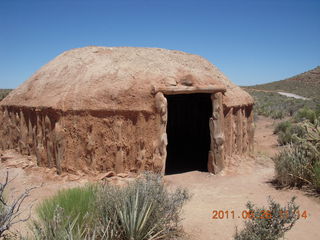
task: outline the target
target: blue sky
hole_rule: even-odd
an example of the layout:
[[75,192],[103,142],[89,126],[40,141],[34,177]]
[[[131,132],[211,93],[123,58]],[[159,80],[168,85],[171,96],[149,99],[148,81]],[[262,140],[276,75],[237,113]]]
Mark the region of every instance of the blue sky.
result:
[[250,85],[279,80],[305,71],[320,65],[320,0],[314,0],[207,0],[96,0],[0,0],[0,88],[15,88],[28,78],[38,69],[59,54],[69,49],[91,45],[108,46],[129,46],[156,47],[179,50],[201,55],[217,66],[234,82],[240,85]]

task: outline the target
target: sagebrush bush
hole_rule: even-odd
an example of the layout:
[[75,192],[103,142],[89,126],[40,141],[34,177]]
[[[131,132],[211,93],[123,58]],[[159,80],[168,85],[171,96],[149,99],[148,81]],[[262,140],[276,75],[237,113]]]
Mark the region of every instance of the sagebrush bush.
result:
[[320,119],[320,104],[317,104],[316,109],[315,107],[315,111],[318,119],[319,117]]
[[275,110],[277,111],[272,111],[270,114],[272,119],[280,119],[284,118],[285,115],[283,111],[279,111]]
[[276,177],[278,181],[281,185],[285,185],[296,186],[300,187],[304,184],[309,181],[312,175],[312,167],[309,157],[308,159],[308,154],[307,150],[300,145],[295,146],[289,145],[283,150],[275,156],[274,161],[275,163]]
[[318,161],[314,166],[314,172],[313,170],[314,174],[312,180],[312,182],[316,190],[316,191],[320,192],[320,161]]
[[284,121],[279,123],[278,123],[275,128],[274,130],[274,134],[276,134],[280,132],[285,132],[291,127],[292,123],[289,121]]
[[306,134],[307,133],[306,130],[302,124],[303,123],[293,124],[288,121],[284,121],[286,122],[282,122],[277,125],[274,131],[274,133],[278,134],[278,138],[277,140],[279,144],[280,145],[284,145],[296,142],[299,142],[299,138],[303,138]]
[[[75,200],[71,189],[63,192],[63,196],[72,195],[71,198],[66,200],[68,203],[72,199],[75,206],[71,207],[67,204],[63,205],[57,199],[62,199],[61,194],[50,199],[40,206],[39,220],[34,222],[32,231],[35,239],[45,239],[49,240],[58,239],[77,239],[82,240],[93,239],[116,240],[133,240],[156,239],[170,239],[176,236],[181,232],[179,215],[183,205],[189,196],[186,190],[180,189],[170,192],[164,186],[162,177],[154,174],[148,173],[143,178],[135,180],[122,187],[106,184],[77,188],[76,192],[83,196],[78,196],[78,198],[86,199],[82,203]],[[81,211],[76,215],[73,209],[78,209]],[[88,191],[90,192],[90,197],[86,196]],[[44,209],[44,205],[49,206]],[[51,211],[47,211],[48,207]]]
[[292,142],[292,134],[291,136],[290,132],[286,131],[287,132],[279,132],[278,135],[277,140],[279,145],[286,145]]
[[268,201],[269,205],[267,208],[258,208],[250,202],[247,203],[248,212],[250,213],[250,218],[245,222],[245,226],[243,230],[238,232],[237,228],[234,238],[236,240],[276,240],[284,237],[285,232],[289,231],[294,225],[298,219],[298,215],[297,212],[299,208],[295,202],[295,197],[290,200],[287,205],[283,207],[278,203],[269,197]]
[[300,122],[307,120],[311,122],[311,123],[315,123],[316,118],[317,120],[317,115],[315,111],[306,107],[299,109],[297,113],[294,116],[295,121]]
[[[305,121],[291,127],[291,131],[296,133],[290,135],[290,145],[285,148],[278,154],[274,158],[276,174],[276,179],[282,186],[301,186],[307,184],[311,186],[318,191],[320,191],[320,127],[317,119],[313,125],[310,121]],[[281,136],[281,131],[279,137]]]

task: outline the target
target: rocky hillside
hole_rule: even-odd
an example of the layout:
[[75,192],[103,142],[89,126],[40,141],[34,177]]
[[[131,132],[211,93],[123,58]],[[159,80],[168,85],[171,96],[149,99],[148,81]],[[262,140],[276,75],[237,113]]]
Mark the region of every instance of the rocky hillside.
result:
[[8,95],[11,90],[12,92],[12,89],[0,89],[0,101]]
[[308,71],[286,79],[265,84],[249,86],[245,88],[250,88],[262,90],[272,91],[276,91],[276,92],[280,91],[297,94],[305,97],[320,100],[320,66]]

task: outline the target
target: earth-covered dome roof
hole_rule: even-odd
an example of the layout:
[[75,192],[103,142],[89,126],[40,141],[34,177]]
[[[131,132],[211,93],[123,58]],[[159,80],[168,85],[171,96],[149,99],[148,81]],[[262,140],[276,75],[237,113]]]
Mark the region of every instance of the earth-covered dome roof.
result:
[[90,46],[66,51],[45,65],[19,87],[13,91],[2,101],[0,105],[9,105],[31,107],[42,107],[58,109],[65,111],[72,110],[126,110],[153,111],[154,103],[154,89],[187,85],[197,88],[213,87],[223,85],[226,89],[224,103],[227,107],[253,104],[251,96],[227,79],[218,68],[205,59],[199,56],[178,51],[155,48],[117,47],[102,47]]

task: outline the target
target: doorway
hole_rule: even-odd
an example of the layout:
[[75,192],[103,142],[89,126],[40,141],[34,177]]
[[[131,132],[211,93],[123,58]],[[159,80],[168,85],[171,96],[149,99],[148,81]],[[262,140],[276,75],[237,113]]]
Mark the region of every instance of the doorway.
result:
[[208,161],[208,153],[210,149],[210,140],[209,119],[212,115],[212,107],[211,94],[203,93],[198,93],[194,94],[188,94],[166,95],[168,106],[167,136],[168,138],[166,166],[165,174],[175,174],[184,172],[197,170],[200,171],[208,171],[207,167]]

